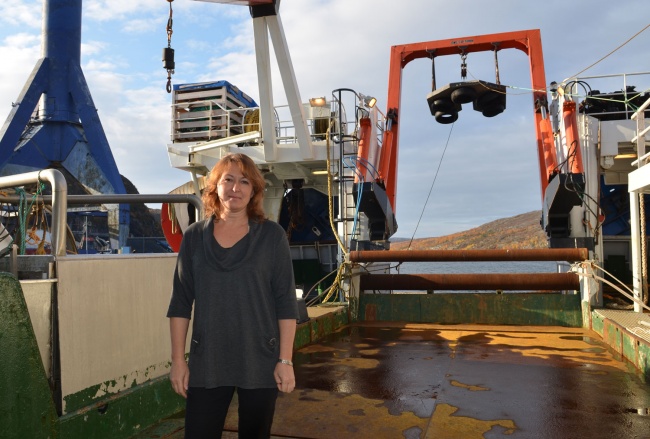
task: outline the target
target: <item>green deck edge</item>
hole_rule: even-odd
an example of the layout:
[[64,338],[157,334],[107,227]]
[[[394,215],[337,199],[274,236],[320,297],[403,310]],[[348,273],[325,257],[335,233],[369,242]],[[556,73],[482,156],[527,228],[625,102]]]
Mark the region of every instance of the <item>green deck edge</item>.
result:
[[20,283],[10,274],[0,272],[0,353],[0,425],[1,437],[7,439],[38,439],[58,437],[57,414],[24,297]]
[[591,329],[600,335],[603,341],[640,371],[646,380],[650,381],[650,343],[632,333],[625,328],[613,321],[591,310]]
[[296,330],[296,336],[294,342],[294,350],[297,350],[324,337],[325,336],[336,331],[350,322],[348,307],[342,307],[336,311],[316,317],[310,319],[306,322],[299,325]]
[[165,375],[93,403],[93,404],[59,418],[60,438],[98,438],[124,439],[129,438],[163,418],[167,417],[179,412],[185,408],[185,400],[173,391],[167,375]]
[[549,294],[527,293],[508,294],[452,293],[438,293],[434,294],[363,294],[360,298],[360,321],[400,321],[417,323],[464,324],[517,325],[581,327],[583,319],[580,296],[575,294]]

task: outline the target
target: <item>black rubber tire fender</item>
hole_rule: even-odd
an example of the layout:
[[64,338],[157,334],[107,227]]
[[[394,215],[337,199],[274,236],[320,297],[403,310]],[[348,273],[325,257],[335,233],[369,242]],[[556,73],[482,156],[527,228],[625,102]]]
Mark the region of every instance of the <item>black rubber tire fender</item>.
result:
[[477,93],[475,89],[471,87],[460,87],[456,89],[451,93],[451,101],[456,104],[464,104],[472,102],[476,99]]
[[449,124],[455,122],[458,118],[458,112],[455,110],[453,110],[448,112],[438,111],[436,112],[434,117],[437,122],[443,124]]

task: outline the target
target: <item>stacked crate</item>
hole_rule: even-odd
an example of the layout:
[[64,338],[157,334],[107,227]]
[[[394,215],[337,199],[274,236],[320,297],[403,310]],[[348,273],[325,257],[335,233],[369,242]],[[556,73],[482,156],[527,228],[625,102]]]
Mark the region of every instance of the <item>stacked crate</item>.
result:
[[226,81],[174,85],[172,100],[172,142],[202,142],[244,133],[243,121],[248,108],[257,107],[255,101],[235,86]]

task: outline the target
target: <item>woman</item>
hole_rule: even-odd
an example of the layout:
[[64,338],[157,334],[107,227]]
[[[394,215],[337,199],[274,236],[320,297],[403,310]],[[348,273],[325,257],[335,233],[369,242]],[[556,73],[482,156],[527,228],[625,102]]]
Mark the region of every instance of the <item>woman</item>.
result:
[[[186,438],[220,437],[235,388],[239,394],[239,438],[269,438],[278,391],[291,392],[296,384],[291,358],[298,314],[290,250],[285,232],[277,223],[265,219],[262,204],[265,182],[254,162],[244,154],[231,154],[221,159],[210,172],[202,198],[207,219],[193,224],[185,231],[177,261],[169,311],[172,352],[171,383],[175,392],[186,398]],[[188,365],[185,360],[186,340],[193,304],[194,316]]]

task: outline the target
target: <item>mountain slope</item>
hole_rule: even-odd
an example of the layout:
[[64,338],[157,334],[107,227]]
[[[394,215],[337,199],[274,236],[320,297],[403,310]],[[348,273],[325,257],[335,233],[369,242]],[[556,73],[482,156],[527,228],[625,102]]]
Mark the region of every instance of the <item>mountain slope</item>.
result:
[[457,249],[496,249],[503,248],[514,249],[547,248],[546,236],[540,225],[541,211],[533,211],[511,217],[496,220],[466,231],[440,237],[414,239],[409,248],[409,240],[391,243],[391,250],[431,250],[438,249],[442,250]]

